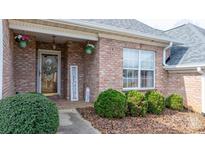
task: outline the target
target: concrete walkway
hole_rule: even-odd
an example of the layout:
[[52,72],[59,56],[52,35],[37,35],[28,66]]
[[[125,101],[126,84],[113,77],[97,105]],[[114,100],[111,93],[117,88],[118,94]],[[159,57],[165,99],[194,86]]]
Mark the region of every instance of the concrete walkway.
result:
[[81,116],[76,109],[68,109],[66,110],[59,110],[60,124],[60,126],[58,130],[58,134],[99,134],[100,132],[96,129],[87,121],[81,117]]

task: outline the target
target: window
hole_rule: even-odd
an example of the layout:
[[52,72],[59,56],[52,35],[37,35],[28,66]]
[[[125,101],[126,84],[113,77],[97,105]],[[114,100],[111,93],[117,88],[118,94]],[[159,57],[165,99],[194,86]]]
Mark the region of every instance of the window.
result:
[[155,52],[151,51],[138,50],[134,49],[129,49],[125,48],[123,51],[123,88],[126,89],[139,89],[154,88],[154,83],[155,65]]

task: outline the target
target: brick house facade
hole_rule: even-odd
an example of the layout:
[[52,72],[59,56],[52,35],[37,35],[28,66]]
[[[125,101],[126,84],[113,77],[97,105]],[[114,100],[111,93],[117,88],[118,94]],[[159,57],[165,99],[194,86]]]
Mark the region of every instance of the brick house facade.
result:
[[[196,72],[196,70],[188,72],[171,72],[165,69],[162,63],[163,61],[163,51],[168,46],[170,41],[168,40],[152,38],[149,36],[144,37],[125,34],[110,34],[111,32],[105,32],[101,29],[92,30],[86,27],[79,27],[76,23],[76,28],[73,24],[67,25],[65,23],[37,20],[3,20],[3,79],[2,98],[13,95],[17,92],[39,92],[38,86],[39,82],[38,78],[39,74],[39,50],[54,50],[53,48],[52,35],[58,36],[55,50],[61,52],[61,71],[60,90],[60,97],[66,99],[71,100],[71,82],[70,67],[74,65],[78,67],[78,100],[83,101],[86,87],[90,87],[90,93],[91,101],[94,101],[100,92],[106,89],[111,88],[123,91],[123,49],[127,48],[139,50],[152,51],[155,53],[155,61],[154,88],[167,96],[172,93],[180,93],[184,98],[185,106],[197,112],[202,112],[203,89],[202,82],[202,75]],[[20,48],[17,42],[14,41],[14,36],[20,33],[24,33],[29,35],[31,40],[26,48]],[[89,55],[85,53],[84,48],[88,41],[96,46],[95,52]],[[146,91],[146,89],[137,89],[141,91]],[[43,26],[47,27],[48,31],[47,32]]]

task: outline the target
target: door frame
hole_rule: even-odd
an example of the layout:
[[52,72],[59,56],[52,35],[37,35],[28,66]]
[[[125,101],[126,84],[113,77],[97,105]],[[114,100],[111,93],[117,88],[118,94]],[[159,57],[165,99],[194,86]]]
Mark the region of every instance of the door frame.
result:
[[56,95],[61,95],[61,51],[52,50],[38,49],[38,61],[37,76],[37,91],[40,93],[42,93],[41,84],[41,70],[42,72],[41,68],[42,70],[41,64],[42,66],[42,54],[44,54],[57,55],[58,57],[58,75],[57,79],[58,77],[57,84],[57,93],[53,94]]

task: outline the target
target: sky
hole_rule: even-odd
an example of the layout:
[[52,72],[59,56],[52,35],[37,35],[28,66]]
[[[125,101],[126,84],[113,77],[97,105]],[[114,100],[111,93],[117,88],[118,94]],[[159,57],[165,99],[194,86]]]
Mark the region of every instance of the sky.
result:
[[166,30],[179,26],[183,24],[190,23],[192,23],[196,25],[205,29],[205,20],[199,20],[201,19],[195,20],[197,19],[193,20],[183,19],[179,20],[175,19],[169,19],[171,20],[166,19],[162,20],[163,19],[155,19],[157,20],[151,19],[137,19],[140,21],[154,28],[162,30]]

